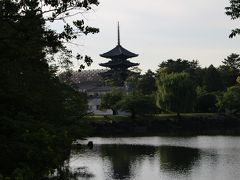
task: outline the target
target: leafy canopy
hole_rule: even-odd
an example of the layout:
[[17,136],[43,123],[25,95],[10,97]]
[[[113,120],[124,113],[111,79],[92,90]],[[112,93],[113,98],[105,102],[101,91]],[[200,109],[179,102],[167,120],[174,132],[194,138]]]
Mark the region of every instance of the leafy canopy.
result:
[[114,88],[111,92],[104,94],[101,98],[101,109],[111,109],[113,111],[113,115],[116,115],[118,110],[120,109],[120,105],[119,103],[122,98],[123,94],[123,92],[119,89]]
[[155,113],[157,109],[155,104],[155,100],[153,95],[144,95],[136,91],[131,92],[126,94],[125,95],[120,103],[121,105],[121,109],[131,113],[131,117],[134,118],[135,118],[136,115],[141,115]]
[[172,73],[168,74],[163,71],[160,70],[157,77],[157,104],[160,109],[170,112],[177,112],[178,114],[181,112],[190,112],[193,110],[193,106],[196,94],[195,93],[195,89],[193,84],[190,78],[188,73]]
[[222,98],[219,99],[218,105],[221,109],[225,109],[234,110],[235,112],[239,112],[240,108],[240,86],[231,86],[233,87],[229,87],[225,93],[224,93]]

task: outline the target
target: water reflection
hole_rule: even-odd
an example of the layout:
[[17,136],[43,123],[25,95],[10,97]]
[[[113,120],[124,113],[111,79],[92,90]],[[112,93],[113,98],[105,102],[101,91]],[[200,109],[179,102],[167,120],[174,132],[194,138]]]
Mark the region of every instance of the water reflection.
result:
[[121,180],[129,177],[134,176],[134,172],[131,172],[131,167],[135,162],[137,159],[138,161],[141,159],[145,156],[150,156],[156,153],[156,148],[154,147],[149,146],[145,146],[117,145],[102,145],[101,148],[101,155],[99,155],[103,158],[106,158],[111,162],[112,166],[112,178]]
[[161,168],[167,171],[175,171],[173,172],[188,174],[190,170],[191,170],[196,161],[200,158],[200,153],[199,149],[189,148],[185,147],[167,146],[162,146],[158,148],[158,155],[160,160]]
[[[114,143],[112,145],[110,140],[108,144],[95,144],[92,150],[91,150],[86,147],[76,151],[73,150],[70,166],[74,168],[88,167],[88,172],[95,175],[84,179],[103,180],[156,180],[161,179],[168,180],[172,179],[179,180],[204,180],[209,179],[214,180],[239,179],[240,175],[239,166],[240,168],[240,139],[233,138],[222,138],[222,144],[219,137],[203,138],[187,138],[177,141],[175,139],[159,137],[158,141],[156,137],[152,143],[150,137],[148,146],[145,137],[143,143],[131,145],[132,138],[121,139],[116,141],[127,143],[128,144]],[[185,145],[185,146],[178,145],[181,143]],[[107,142],[107,138],[102,141]]]
[[158,147],[141,145],[118,145],[114,144],[114,145],[99,145],[94,148],[90,154],[91,150],[87,149],[76,150],[72,152],[72,156],[73,155],[77,156],[78,153],[85,153],[88,158],[92,158],[97,156],[103,160],[101,161],[110,163],[110,168],[108,170],[105,174],[108,178],[122,180],[136,177],[139,173],[137,167],[136,169],[136,164],[142,166],[147,159],[151,164],[155,164],[157,159],[159,168],[165,171],[173,171],[176,173],[182,173],[187,174],[191,169],[195,162],[199,159],[200,155],[199,150],[190,148],[183,147],[167,146],[162,146]]

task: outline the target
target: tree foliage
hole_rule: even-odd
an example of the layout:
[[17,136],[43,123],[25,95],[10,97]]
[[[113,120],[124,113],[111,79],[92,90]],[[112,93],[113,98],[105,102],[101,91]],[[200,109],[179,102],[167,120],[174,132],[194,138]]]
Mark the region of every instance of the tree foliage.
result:
[[[239,18],[240,16],[240,1],[238,0],[229,0],[230,4],[231,5],[225,8],[226,10],[226,14],[231,17],[232,20],[235,20]],[[237,35],[240,34],[240,30],[239,28],[235,28],[237,29],[232,30],[231,35],[230,33],[229,37],[232,38]]]
[[224,93],[222,98],[219,99],[218,105],[220,108],[221,109],[228,109],[233,111],[236,112],[234,113],[239,112],[240,108],[240,86],[231,86],[233,87],[229,87],[225,93]]
[[190,74],[190,77],[195,84],[198,85],[202,83],[202,77],[201,79],[202,73],[201,69],[197,60],[192,60],[192,61],[180,59],[174,60],[170,59],[166,61],[163,61],[159,66],[160,69],[165,68],[165,71],[168,73],[178,73],[185,72]]
[[224,65],[223,66],[233,70],[235,71],[239,71],[240,69],[240,55],[235,53],[233,53],[230,55],[223,61],[222,62]]
[[131,117],[135,119],[136,115],[141,115],[155,113],[157,109],[155,103],[155,98],[151,95],[144,95],[140,93],[135,91],[136,92],[132,92],[125,95],[120,103],[121,103],[121,109],[131,113]]
[[118,111],[120,108],[120,102],[123,96],[123,92],[119,89],[116,89],[116,88],[112,90],[112,92],[104,94],[101,98],[101,103],[100,108],[103,109],[111,109],[113,111],[113,115],[117,115]]
[[233,86],[236,84],[236,80],[239,75],[240,71],[240,58],[238,54],[234,54],[234,53],[230,55],[225,59],[224,58],[223,65],[220,66],[219,69],[220,72],[224,83],[225,89],[228,87]]
[[141,93],[146,95],[150,95],[156,92],[156,82],[155,73],[150,70],[148,70],[145,74],[141,75],[137,83],[137,88]]
[[217,112],[217,96],[214,94],[210,93],[206,93],[206,94],[199,95],[197,98],[196,103],[196,112],[207,113],[212,113]]
[[208,92],[210,92],[219,91],[224,89],[224,85],[223,78],[219,70],[212,65],[211,65],[207,68],[203,69],[204,73],[203,71],[203,82],[202,84]]
[[190,112],[193,110],[193,106],[195,99],[196,94],[195,93],[195,89],[193,84],[190,78],[188,73],[172,73],[168,74],[161,71],[161,68],[160,70],[157,77],[157,106],[163,110],[170,112],[175,112],[178,114],[184,112]]
[[[33,56],[37,57],[38,53],[35,54],[34,50],[41,50],[43,56],[48,53],[47,61],[56,61],[49,55],[58,52],[61,54],[59,62],[62,67],[69,67],[71,64],[70,58],[74,58],[89,65],[90,65],[92,61],[90,57],[77,54],[73,55],[71,50],[68,50],[64,44],[66,43],[70,43],[71,40],[75,39],[80,35],[92,33],[97,33],[99,29],[87,26],[82,19],[74,20],[73,22],[68,20],[68,17],[72,17],[73,15],[85,12],[91,9],[93,5],[98,5],[98,0],[63,0],[57,1],[51,0],[47,1],[33,0],[24,0],[26,1],[18,0],[15,1],[11,0],[4,0],[0,2],[0,23],[1,27],[0,32],[0,39],[3,47],[4,57],[7,58],[6,54],[14,56],[20,51],[22,56],[27,55],[31,52]],[[58,32],[55,31],[46,26],[46,22],[53,23],[56,21],[62,21],[63,26],[62,31]],[[81,64],[80,69],[84,68],[85,65]],[[8,53],[12,50],[12,54]],[[41,57],[37,58],[41,60]]]
[[238,76],[236,80],[237,84],[240,85],[240,76]]
[[[82,13],[91,9],[92,6],[98,4],[97,0],[62,0],[58,1],[52,0],[47,0],[43,1],[37,0],[1,0],[0,5],[0,105],[0,158],[2,163],[0,163],[0,173],[5,177],[11,177],[11,179],[41,179],[47,176],[54,169],[59,169],[69,154],[70,150],[70,145],[75,136],[72,130],[73,124],[78,123],[81,118],[86,112],[86,99],[84,95],[80,94],[71,88],[65,85],[60,83],[56,74],[56,67],[48,65],[57,61],[53,58],[56,53],[62,54],[60,63],[67,68],[71,65],[71,58],[75,57],[89,65],[91,60],[88,56],[74,55],[64,46],[65,42],[69,42],[74,39],[79,35],[98,32],[98,29],[86,26],[83,20],[69,21],[65,18],[71,17],[76,13]],[[49,28],[46,24],[56,21],[62,21],[64,26],[62,32],[57,32]]]
[[[177,103],[179,100],[174,99],[175,95],[181,98],[180,91],[175,90],[179,87],[177,85],[179,81],[179,85],[184,85],[180,83],[184,82],[180,77],[179,80],[173,80],[178,78],[173,75],[184,73],[188,73],[188,81],[193,88],[190,88],[191,92],[196,91],[197,95],[197,100],[195,105],[191,103],[192,108],[188,112],[216,112],[220,106],[216,106],[217,102],[217,99],[220,99],[222,93],[227,90],[228,87],[234,86],[238,83],[238,79],[240,71],[240,59],[238,54],[232,53],[226,58],[222,62],[223,64],[218,67],[214,67],[213,64],[206,68],[201,68],[197,62],[178,59],[176,60],[168,60],[161,63],[157,72],[157,102],[159,107],[166,111],[172,111],[176,112],[177,107],[171,107],[171,104],[177,106]],[[180,107],[184,108],[184,103]],[[183,108],[181,111],[186,112]],[[170,87],[176,87],[171,89]],[[187,91],[189,88],[186,88]]]
[[198,61],[193,60],[193,61],[184,60],[180,59],[174,60],[170,59],[166,61],[163,61],[159,66],[159,68],[167,68],[168,72],[171,73],[173,72],[174,73],[186,72],[191,73],[199,68],[199,66]]

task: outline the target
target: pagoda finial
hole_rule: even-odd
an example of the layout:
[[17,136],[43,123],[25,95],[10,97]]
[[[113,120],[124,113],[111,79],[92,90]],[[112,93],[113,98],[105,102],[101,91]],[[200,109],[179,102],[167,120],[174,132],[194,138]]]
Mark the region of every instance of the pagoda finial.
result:
[[120,45],[120,29],[119,20],[118,23],[118,45]]

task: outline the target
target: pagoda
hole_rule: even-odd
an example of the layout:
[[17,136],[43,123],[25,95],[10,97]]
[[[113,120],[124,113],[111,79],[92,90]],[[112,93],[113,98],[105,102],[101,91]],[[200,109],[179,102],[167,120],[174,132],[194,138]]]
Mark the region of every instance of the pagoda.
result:
[[100,66],[110,68],[108,71],[103,74],[104,79],[108,79],[112,80],[115,85],[123,86],[124,82],[131,72],[131,71],[127,69],[131,67],[137,66],[140,64],[131,62],[127,59],[132,58],[139,56],[138,55],[138,54],[133,53],[122,47],[120,43],[120,31],[119,22],[118,24],[118,43],[116,47],[109,51],[100,55],[102,57],[110,59],[111,60],[106,63],[103,63],[99,64]]

